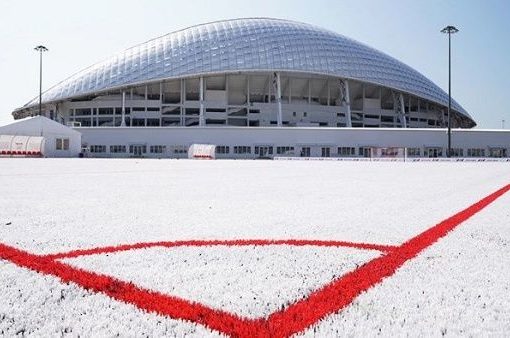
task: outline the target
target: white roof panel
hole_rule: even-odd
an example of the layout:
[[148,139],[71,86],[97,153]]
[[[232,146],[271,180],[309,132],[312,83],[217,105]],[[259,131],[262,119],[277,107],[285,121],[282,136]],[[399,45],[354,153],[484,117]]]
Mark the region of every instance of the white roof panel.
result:
[[[46,91],[42,96],[45,103],[102,91],[112,88],[161,79],[225,72],[274,70],[315,73],[341,77],[377,84],[412,94],[444,106],[448,106],[448,94],[420,73],[392,57],[361,43],[336,33],[307,24],[284,20],[261,18],[248,18],[214,22],[188,28],[159,37],[128,49],[104,61],[79,72]],[[473,120],[466,111],[452,99],[452,109]],[[31,106],[38,102],[35,98],[24,107]]]

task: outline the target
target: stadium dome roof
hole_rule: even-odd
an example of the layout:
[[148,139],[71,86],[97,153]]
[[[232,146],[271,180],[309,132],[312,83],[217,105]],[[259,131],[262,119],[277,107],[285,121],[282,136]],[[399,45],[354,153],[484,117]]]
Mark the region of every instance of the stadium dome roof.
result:
[[[129,85],[167,79],[217,73],[251,71],[287,71],[329,75],[371,83],[395,89],[447,106],[449,97],[444,91],[420,73],[392,57],[361,43],[336,33],[312,25],[285,20],[265,18],[245,18],[213,22],[195,26],[164,35],[128,49],[106,60],[83,70],[77,73],[46,91],[43,95],[43,102],[52,102]],[[472,120],[469,114],[453,99],[451,108]],[[34,99],[24,107],[35,105],[38,100]]]

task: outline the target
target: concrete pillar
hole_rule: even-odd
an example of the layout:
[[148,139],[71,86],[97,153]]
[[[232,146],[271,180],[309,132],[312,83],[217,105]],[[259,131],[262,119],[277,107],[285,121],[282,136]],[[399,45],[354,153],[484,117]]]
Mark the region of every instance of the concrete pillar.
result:
[[308,104],[311,104],[311,79],[309,79],[308,82]]
[[327,81],[327,106],[330,106],[330,100],[331,94],[330,90],[329,79]]
[[247,88],[246,91],[246,102],[249,107],[250,103],[250,80],[249,75],[247,75],[246,88]]
[[125,127],[125,91],[122,91],[122,100],[121,117],[121,122],[120,127]]
[[276,73],[276,88],[277,106],[278,110],[277,121],[277,126],[280,127],[282,126],[282,112],[281,93],[281,87],[280,72]]
[[341,105],[346,107],[346,116],[345,114],[346,127],[352,127],[352,117],[351,112],[350,101],[349,82],[346,80],[340,79],[340,99]]
[[288,97],[288,103],[291,104],[292,86],[291,88],[291,78],[289,75],[288,82],[288,87],[289,89],[288,94],[289,92]]
[[181,79],[181,94],[180,101],[181,99],[180,120],[180,124],[181,126],[185,126],[185,111],[186,91],[186,84],[185,79]]
[[199,126],[205,126],[204,109],[204,79],[202,76],[200,77],[199,90],[200,109],[199,116]]
[[400,97],[401,113],[401,123],[403,128],[407,128],[407,122],[405,116],[405,109],[404,98],[402,93],[400,93]]

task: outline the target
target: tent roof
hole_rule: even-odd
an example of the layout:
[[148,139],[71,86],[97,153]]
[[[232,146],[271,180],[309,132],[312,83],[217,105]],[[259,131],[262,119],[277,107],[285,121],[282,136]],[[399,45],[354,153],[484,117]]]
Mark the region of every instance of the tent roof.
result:
[[42,116],[36,116],[34,117],[29,117],[15,121],[15,122],[5,126],[0,126],[0,134],[33,136],[43,136],[52,134],[57,135],[78,136],[82,135],[78,131]]

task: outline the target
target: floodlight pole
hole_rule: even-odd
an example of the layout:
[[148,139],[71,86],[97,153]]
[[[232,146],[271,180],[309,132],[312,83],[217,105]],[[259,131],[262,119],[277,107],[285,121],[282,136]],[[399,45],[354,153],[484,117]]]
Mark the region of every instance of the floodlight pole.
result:
[[447,33],[448,35],[449,53],[449,65],[448,70],[449,68],[448,89],[448,97],[449,95],[448,102],[448,143],[447,158],[451,157],[451,34],[457,33],[459,31],[456,27],[452,26],[448,26],[441,30],[442,33]]
[[49,51],[47,50],[49,49],[42,45],[41,45],[34,47],[34,50],[39,51],[40,55],[40,74],[39,93],[39,117],[42,113],[42,56],[43,52]]

